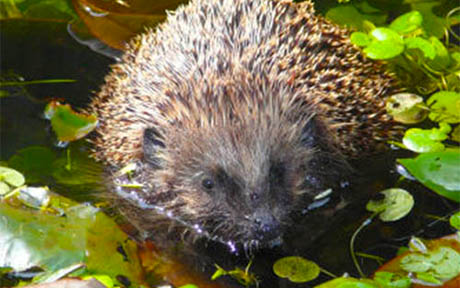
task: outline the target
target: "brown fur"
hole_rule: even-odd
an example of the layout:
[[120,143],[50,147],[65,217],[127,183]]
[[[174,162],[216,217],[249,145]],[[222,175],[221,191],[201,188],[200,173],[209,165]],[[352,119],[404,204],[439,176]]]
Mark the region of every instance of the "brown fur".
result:
[[[236,0],[193,0],[186,6],[182,6],[168,16],[167,21],[154,31],[149,30],[132,41],[121,62],[113,66],[104,86],[92,102],[89,111],[98,115],[100,123],[94,138],[94,157],[116,170],[129,163],[137,163],[137,169],[132,178],[114,176],[112,189],[122,193],[121,202],[131,203],[123,212],[144,230],[157,229],[162,222],[168,227],[177,224],[196,235],[200,234],[224,242],[261,242],[275,238],[268,230],[280,231],[291,222],[290,212],[301,209],[323,190],[332,187],[346,169],[344,159],[375,151],[377,145],[397,131],[384,111],[384,97],[393,90],[393,81],[377,63],[368,60],[348,41],[348,32],[315,15],[311,2],[296,4],[286,0],[268,1]],[[136,181],[143,184],[142,189],[120,188],[120,181]],[[215,186],[209,191],[203,188],[204,181],[210,178]],[[264,227],[260,219],[269,219]]]

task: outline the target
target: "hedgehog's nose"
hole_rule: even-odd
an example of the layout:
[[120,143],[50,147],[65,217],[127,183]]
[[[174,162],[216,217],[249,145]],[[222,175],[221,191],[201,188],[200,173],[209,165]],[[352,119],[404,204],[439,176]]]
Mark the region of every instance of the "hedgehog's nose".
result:
[[258,240],[265,241],[269,241],[274,239],[280,236],[281,232],[281,226],[279,222],[271,213],[259,211],[255,213],[254,221],[256,225],[255,228],[256,228],[255,235]]

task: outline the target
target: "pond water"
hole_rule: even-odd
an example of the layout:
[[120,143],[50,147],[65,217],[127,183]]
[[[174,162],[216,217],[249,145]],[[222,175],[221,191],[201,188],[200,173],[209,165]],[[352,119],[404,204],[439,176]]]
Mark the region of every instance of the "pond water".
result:
[[[259,287],[311,287],[330,278],[323,274],[315,281],[305,284],[293,284],[275,277],[271,268],[275,260],[284,256],[299,255],[316,262],[325,269],[337,275],[347,272],[358,277],[349,252],[349,242],[352,234],[370,214],[364,207],[369,197],[386,188],[398,186],[411,192],[416,199],[413,211],[405,218],[397,222],[385,223],[375,220],[359,234],[355,246],[357,251],[388,260],[395,256],[399,247],[406,245],[411,236],[434,238],[452,233],[448,223],[437,220],[433,216],[444,216],[457,208],[454,203],[442,199],[419,184],[408,180],[399,182],[400,175],[396,172],[395,158],[409,156],[404,151],[391,151],[385,155],[381,155],[354,164],[358,173],[344,185],[343,196],[358,199],[332,217],[327,204],[310,213],[316,213],[314,217],[309,217],[308,223],[301,223],[287,236],[284,246],[260,251],[256,256],[251,269],[262,281]],[[28,85],[11,87],[7,89],[10,96],[0,98],[1,120],[1,138],[0,160],[6,161],[21,149],[35,145],[45,146],[55,150],[63,149],[56,146],[56,139],[51,131],[49,123],[42,115],[44,107],[50,99],[63,99],[75,108],[84,107],[94,93],[103,82],[104,76],[113,60],[99,54],[79,44],[68,35],[65,23],[39,23],[15,21],[2,22],[1,37],[1,67],[3,80],[16,81],[21,77],[26,80],[53,79],[75,79],[74,83]],[[206,269],[213,271],[212,261],[219,262],[224,258],[238,266],[243,267],[248,263],[245,256],[227,256],[227,247],[214,247],[210,245],[201,252],[212,258]],[[380,264],[375,260],[359,257],[361,265],[365,273],[372,273]],[[52,183],[41,183],[50,185],[50,189],[56,189]]]

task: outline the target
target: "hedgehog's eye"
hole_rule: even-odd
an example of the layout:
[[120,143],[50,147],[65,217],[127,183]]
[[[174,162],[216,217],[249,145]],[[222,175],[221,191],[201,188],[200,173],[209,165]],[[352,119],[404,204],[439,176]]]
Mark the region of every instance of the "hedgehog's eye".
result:
[[213,188],[214,186],[215,185],[213,180],[208,178],[207,178],[202,181],[202,185],[205,189],[209,190]]

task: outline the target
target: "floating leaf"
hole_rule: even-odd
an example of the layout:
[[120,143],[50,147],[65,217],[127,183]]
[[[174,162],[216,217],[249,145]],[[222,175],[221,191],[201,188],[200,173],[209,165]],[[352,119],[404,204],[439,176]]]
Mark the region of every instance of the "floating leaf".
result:
[[358,279],[350,277],[339,277],[316,286],[313,288],[380,288],[380,285],[373,281],[369,279]]
[[456,213],[450,217],[449,221],[451,226],[458,230],[460,230],[460,212],[458,212]]
[[24,184],[25,182],[24,176],[19,172],[11,168],[5,167],[0,166],[0,182],[3,182],[9,185],[16,187],[18,187]]
[[423,21],[423,18],[419,11],[411,11],[400,16],[393,20],[389,27],[391,29],[399,33],[400,34],[407,34],[414,31],[419,28],[420,28]]
[[276,275],[282,278],[288,278],[292,282],[297,283],[301,283],[310,281],[318,277],[320,270],[319,266],[315,263],[301,257],[295,256],[290,256],[279,259],[275,262],[273,266],[273,270]]
[[407,215],[411,210],[414,204],[414,200],[411,194],[406,191],[406,190],[398,188],[392,188],[379,192],[385,196],[383,200],[375,201],[377,200],[372,200],[367,203],[366,208],[368,211],[380,213],[379,217],[382,221],[387,222],[395,221],[400,219]]
[[406,148],[412,151],[420,153],[432,152],[441,151],[445,148],[441,141],[446,140],[451,129],[449,125],[445,123],[440,123],[440,128],[434,128],[427,130],[428,129],[412,128],[406,131],[402,141]]
[[404,51],[404,42],[402,38],[399,34],[394,31],[390,29],[381,27],[373,30],[370,34],[373,38],[372,42],[363,50],[368,57],[372,59],[378,59],[382,60],[392,58],[400,54]]
[[383,271],[380,271],[375,273],[374,278],[374,282],[379,283],[382,287],[391,288],[409,288],[411,285],[411,280],[410,278],[406,276],[402,276],[395,273]]
[[436,55],[436,51],[434,47],[431,43],[431,42],[423,38],[419,37],[413,37],[409,38],[405,38],[404,41],[405,44],[407,49],[418,49],[423,52],[424,57],[425,57],[432,60],[435,59]]
[[[65,213],[66,217],[46,213],[42,210],[27,209],[18,207],[14,208],[3,202],[0,202],[0,267],[10,267],[17,271],[23,271],[32,267],[37,267],[51,273],[78,263],[84,263],[87,270],[94,274],[103,274],[108,275],[114,279],[119,275],[129,278],[132,283],[141,283],[140,267],[136,252],[136,246],[125,233],[120,230],[113,220],[97,209],[87,205],[76,205],[66,208]],[[52,195],[58,199],[69,202],[65,198]],[[120,248],[125,252],[120,254]]]
[[427,105],[429,105],[431,109],[429,116],[431,120],[436,122],[459,123],[460,121],[460,93],[455,92],[451,91],[441,91],[432,95],[427,101]]
[[[413,253],[403,257],[400,262],[401,268],[409,272],[416,272],[417,277],[422,276],[422,280],[433,283],[442,284],[441,280],[446,281],[451,279],[460,274],[460,253],[449,247],[440,247],[433,251],[429,251],[425,254]],[[418,274],[423,273],[425,274]]]
[[460,150],[453,149],[440,152],[423,153],[419,155],[414,159],[398,159],[398,161],[419,181],[423,184],[437,193],[447,198],[460,203]]
[[52,127],[60,141],[72,141],[77,140],[85,136],[89,133],[96,127],[97,123],[97,118],[93,115],[86,115],[78,113],[72,110],[71,105],[63,105],[58,102],[54,101],[48,104],[45,110],[45,117],[51,120]]
[[411,124],[418,123],[424,120],[428,114],[428,110],[423,102],[423,98],[415,94],[407,93],[399,93],[389,97],[386,102],[386,109],[388,113],[393,117],[395,121],[406,124]]
[[353,32],[350,37],[350,41],[354,44],[358,46],[363,47],[367,46],[371,43],[371,39],[368,34],[361,32]]

